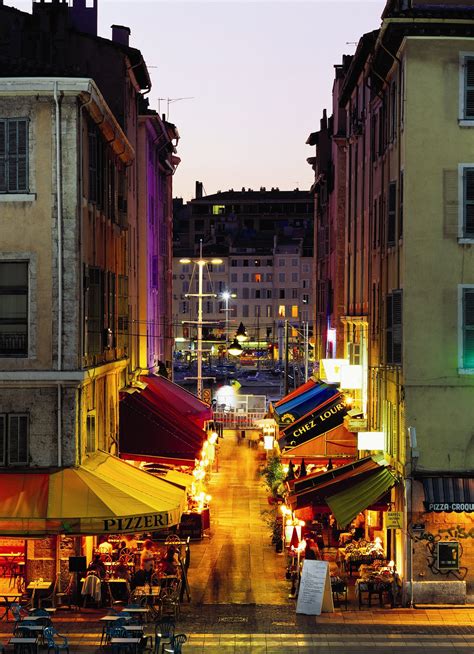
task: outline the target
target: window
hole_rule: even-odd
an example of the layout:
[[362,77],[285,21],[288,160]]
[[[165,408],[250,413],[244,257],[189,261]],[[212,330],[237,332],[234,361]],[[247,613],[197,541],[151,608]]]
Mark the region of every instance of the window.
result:
[[103,335],[105,308],[104,304],[105,286],[105,272],[97,268],[90,267],[86,272],[84,288],[84,292],[86,296],[86,301],[85,303],[86,311],[85,317],[86,325],[85,354],[100,354],[103,350]]
[[285,289],[279,289],[279,298],[281,299],[285,299]]
[[254,260],[254,266],[256,267],[260,267],[261,263],[262,262],[258,259]]
[[266,316],[267,318],[271,318],[272,316],[272,307],[271,305],[267,305],[266,308]]
[[268,282],[272,282],[273,280],[273,274],[271,273],[267,273],[266,276],[266,281]]
[[294,259],[294,257],[291,261],[292,268],[293,267],[297,267],[298,265],[298,259]]
[[152,256],[151,265],[151,287],[155,289],[158,288],[158,258],[157,254]]
[[261,291],[260,289],[256,289],[255,292],[255,296],[254,294],[255,299],[260,299],[261,297]]
[[231,273],[231,282],[235,282],[234,283],[238,281],[238,277],[237,273]]
[[243,265],[243,267],[249,267],[249,261],[250,260],[244,259],[242,263]]
[[242,281],[248,283],[249,281],[249,273],[243,273],[242,277]]
[[212,208],[212,214],[215,215],[224,215],[225,213],[225,205],[213,205]]
[[458,235],[460,239],[474,239],[474,164],[459,164],[459,220]]
[[283,284],[286,280],[285,273],[279,273],[279,282],[283,282]]
[[291,294],[292,299],[297,299],[299,295],[299,292],[297,288],[293,288],[292,291],[292,296]]
[[118,325],[117,329],[118,333],[117,342],[118,347],[126,349],[128,345],[129,319],[128,321],[128,277],[120,275],[118,277]]
[[272,299],[272,289],[267,289],[266,292],[266,298],[268,299]]
[[459,344],[459,369],[474,371],[474,286],[461,285],[459,288],[460,292],[460,322],[461,330]]
[[291,317],[294,318],[298,318],[298,306],[296,305],[292,305],[291,310]]
[[0,465],[24,465],[28,464],[28,414],[2,414],[0,417]]
[[262,275],[259,273],[255,273],[253,276],[253,281],[257,283],[261,283],[262,279]]
[[28,119],[25,118],[21,119],[0,119],[0,193],[21,193],[28,192]]
[[242,290],[242,298],[244,299],[248,299],[249,297],[249,288],[247,287],[243,287]]
[[292,274],[291,272],[291,281],[294,282],[298,282],[299,275],[298,274],[293,272]]
[[391,246],[395,245],[396,221],[396,199],[397,191],[396,182],[390,182],[388,192],[388,210],[387,239],[387,245]]
[[183,314],[187,314],[189,311],[189,302],[187,301],[182,301],[180,304],[180,313]]
[[398,290],[386,296],[386,363],[391,364],[402,364],[402,291]]
[[285,317],[286,310],[285,309],[285,305],[280,305],[278,309],[278,316],[281,317]]
[[249,317],[249,306],[247,305],[243,305],[242,308],[242,316],[245,317]]
[[267,259],[266,262],[266,266],[269,267],[273,266],[273,262],[272,259]]
[[237,267],[238,265],[238,264],[237,260],[233,259],[231,261],[231,267]]
[[461,124],[468,125],[473,124],[474,118],[474,53],[462,53],[460,55],[460,74],[459,97],[459,120]]
[[279,259],[279,262],[278,263],[279,267],[284,267],[285,265],[285,259]]
[[0,265],[0,357],[28,357],[28,262],[2,261]]

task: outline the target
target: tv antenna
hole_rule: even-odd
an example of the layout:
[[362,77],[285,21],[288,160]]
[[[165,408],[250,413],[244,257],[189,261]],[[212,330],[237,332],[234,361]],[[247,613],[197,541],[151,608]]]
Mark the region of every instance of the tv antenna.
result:
[[169,114],[170,104],[181,101],[186,100],[194,99],[194,95],[189,97],[171,98],[158,98],[158,113],[161,114],[161,103],[162,101],[167,103],[167,110],[166,115],[168,120],[169,118]]

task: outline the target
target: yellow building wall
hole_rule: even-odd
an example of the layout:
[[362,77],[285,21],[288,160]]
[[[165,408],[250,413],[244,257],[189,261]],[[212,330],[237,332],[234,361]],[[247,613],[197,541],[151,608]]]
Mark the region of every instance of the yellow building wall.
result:
[[30,193],[37,195],[32,202],[14,201],[0,201],[0,252],[7,255],[16,254],[33,255],[36,259],[30,263],[30,285],[36,292],[30,294],[30,324],[29,333],[30,345],[33,337],[35,344],[35,355],[27,358],[2,359],[2,370],[43,370],[50,369],[52,364],[52,335],[51,324],[52,302],[52,246],[51,217],[53,213],[52,198],[52,141],[51,104],[47,103],[32,104],[29,99],[23,103],[13,99],[2,100],[2,117],[28,117],[30,121],[29,140],[30,160],[29,173]]
[[419,456],[418,470],[472,470],[474,466],[474,376],[458,375],[458,283],[474,284],[474,248],[457,242],[457,164],[474,162],[474,130],[458,126],[459,80],[459,52],[474,51],[473,41],[447,38],[408,38],[406,44],[405,128],[404,135],[405,144],[404,261],[405,275],[403,295],[404,311],[404,386],[406,405],[406,424],[417,428]]

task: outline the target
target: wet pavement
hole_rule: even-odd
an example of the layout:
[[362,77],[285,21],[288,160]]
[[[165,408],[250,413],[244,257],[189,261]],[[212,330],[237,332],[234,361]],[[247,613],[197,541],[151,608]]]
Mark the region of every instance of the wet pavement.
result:
[[[187,634],[189,640],[183,647],[183,654],[205,653],[234,654],[365,654],[373,652],[389,652],[393,654],[407,654],[428,652],[474,654],[474,610],[469,608],[459,609],[358,609],[354,606],[317,617],[296,615],[294,600],[288,599],[289,584],[284,575],[286,561],[284,555],[278,555],[271,544],[269,529],[263,521],[261,512],[269,509],[266,491],[258,471],[261,462],[256,449],[248,447],[246,442],[238,444],[234,436],[226,435],[220,446],[218,469],[213,475],[209,491],[213,497],[211,504],[211,529],[203,540],[192,542],[189,575],[191,602],[184,600],[175,631]],[[107,610],[85,609],[78,611],[60,611],[54,618],[55,628],[70,639],[70,654],[108,652],[99,648],[102,626],[99,619]],[[14,623],[1,621],[0,626],[0,642],[8,643]],[[145,626],[147,633],[153,633],[153,624]],[[7,646],[7,653],[14,650]]]

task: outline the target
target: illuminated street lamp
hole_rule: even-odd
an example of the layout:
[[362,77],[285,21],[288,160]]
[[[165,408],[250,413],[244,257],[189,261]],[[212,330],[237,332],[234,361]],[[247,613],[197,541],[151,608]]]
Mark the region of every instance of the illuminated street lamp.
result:
[[227,350],[230,355],[234,356],[238,356],[242,354],[243,350],[243,349],[236,338],[235,337],[232,343]]
[[242,322],[241,322],[236,333],[236,339],[241,343],[248,340],[248,335],[246,331],[245,327]]
[[197,397],[201,400],[203,395],[202,360],[202,338],[203,310],[202,303],[203,297],[216,297],[215,293],[203,293],[203,269],[210,263],[216,265],[223,264],[222,259],[213,258],[211,259],[204,259],[202,256],[202,240],[200,246],[200,258],[196,260],[186,259],[181,259],[179,263],[186,264],[193,263],[198,266],[198,294],[187,293],[185,297],[191,297],[193,296],[198,298],[197,334]]

